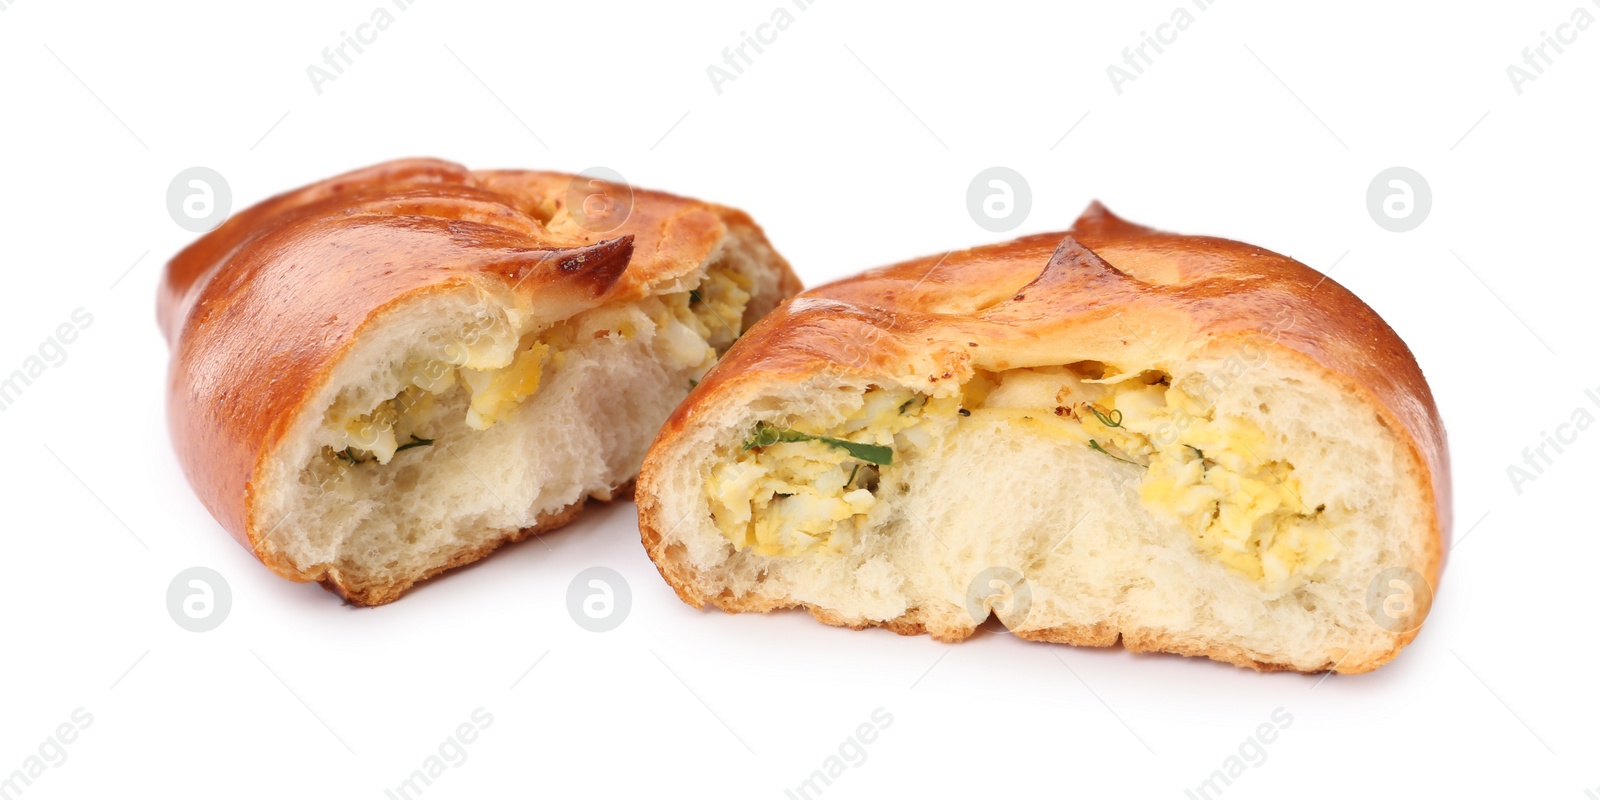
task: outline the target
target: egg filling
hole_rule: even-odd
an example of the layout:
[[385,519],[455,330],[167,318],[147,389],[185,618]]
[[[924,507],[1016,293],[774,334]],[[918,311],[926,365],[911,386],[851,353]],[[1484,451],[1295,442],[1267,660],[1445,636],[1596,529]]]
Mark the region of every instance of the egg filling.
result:
[[733,461],[716,465],[707,481],[713,521],[736,548],[767,556],[797,556],[812,553],[840,553],[846,551],[859,533],[867,529],[876,504],[878,487],[896,470],[895,455],[913,452],[932,443],[930,420],[956,417],[956,398],[934,399],[910,391],[872,388],[865,392],[862,404],[839,423],[821,431],[818,426],[781,426],[763,422],[753,428]]
[[949,435],[966,420],[1000,419],[1013,431],[1070,442],[1096,452],[1114,470],[1136,470],[1140,503],[1155,519],[1186,530],[1197,549],[1247,579],[1271,586],[1315,570],[1339,552],[1340,544],[1323,519],[1324,505],[1307,505],[1302,484],[1276,442],[1249,420],[1217,414],[1215,407],[1154,371],[1122,375],[1098,363],[1068,367],[979,372],[962,387],[962,395],[939,399],[905,390],[869,388],[859,409],[835,426],[758,424],[732,458],[712,468],[707,483],[712,520],[735,547],[769,557],[845,552],[855,538],[872,526],[879,482],[887,481],[899,462]]
[[375,462],[387,465],[401,451],[432,445],[444,407],[454,407],[452,393],[466,393],[465,426],[481,432],[509,417],[523,402],[536,393],[547,370],[561,368],[568,352],[593,339],[629,340],[647,334],[668,368],[688,371],[697,381],[741,334],[752,285],[750,277],[719,262],[713,263],[695,288],[644,298],[626,306],[602,307],[537,331],[514,332],[506,321],[478,318],[451,336],[432,338],[414,348],[408,358],[394,369],[402,390],[374,406],[359,401],[354,393],[342,393],[324,414],[324,426],[335,442],[322,448],[321,460],[329,465]]
[[431,439],[421,436],[438,417],[439,399],[455,391],[466,391],[468,399],[464,422],[470,430],[487,430],[536,391],[552,352],[550,345],[531,332],[513,340],[502,325],[476,325],[443,343],[435,342],[424,348],[425,354],[413,354],[396,371],[403,390],[363,414],[353,399],[342,395],[325,413],[324,426],[338,435],[337,445],[324,448],[333,456],[349,463],[377,462],[386,465],[402,450],[433,444]]
[[1294,468],[1264,431],[1245,419],[1217,414],[1214,407],[1157,372],[1090,378],[1064,370],[1012,370],[999,376],[997,388],[985,400],[985,407],[1016,414],[1016,408],[1006,409],[1020,394],[1041,401],[1040,390],[1055,394],[1050,416],[1041,424],[1056,435],[1074,438],[1104,457],[1144,469],[1138,484],[1141,503],[1155,518],[1185,529],[1198,549],[1246,578],[1273,587],[1296,575],[1311,572],[1338,552],[1340,544],[1322,518],[1324,505],[1309,506]]

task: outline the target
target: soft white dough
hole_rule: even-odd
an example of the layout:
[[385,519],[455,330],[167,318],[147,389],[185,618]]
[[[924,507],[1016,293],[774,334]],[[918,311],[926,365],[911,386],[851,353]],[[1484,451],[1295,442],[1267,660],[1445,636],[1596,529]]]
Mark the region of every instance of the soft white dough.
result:
[[[1141,468],[1121,463],[1070,440],[1029,435],[1002,418],[978,414],[961,420],[934,450],[914,453],[881,480],[870,533],[857,537],[847,553],[773,557],[735,550],[713,523],[705,492],[705,476],[758,421],[774,416],[820,421],[843,418],[867,387],[812,384],[771,389],[743,404],[731,404],[674,445],[682,464],[661,477],[659,517],[687,520],[663,532],[662,551],[675,553],[697,590],[706,597],[766,598],[770,604],[811,606],[844,623],[885,622],[911,612],[937,638],[962,639],[978,625],[966,608],[970,582],[988,567],[1014,568],[1026,578],[1033,599],[1026,619],[1004,618],[1016,632],[1109,628],[1128,638],[1158,638],[1181,651],[1202,652],[1220,647],[1260,661],[1307,671],[1331,668],[1330,652],[1356,663],[1392,652],[1399,635],[1374,623],[1365,605],[1368,583],[1382,568],[1424,562],[1427,542],[1410,532],[1428,529],[1425,481],[1410,473],[1398,441],[1366,404],[1339,400],[1342,391],[1294,358],[1274,357],[1236,377],[1215,381],[1214,414],[1241,417],[1283,444],[1310,505],[1325,504],[1324,520],[1343,545],[1339,553],[1315,571],[1271,588],[1243,577],[1201,552],[1186,529],[1153,516],[1140,502]],[[1230,366],[1216,358],[1188,363],[1173,381],[1223,374]]]
[[[405,585],[590,497],[605,499],[635,477],[655,433],[705,370],[705,364],[686,364],[681,339],[660,335],[653,320],[635,304],[613,303],[582,312],[566,322],[583,333],[557,364],[547,361],[537,391],[486,431],[466,426],[467,393],[461,387],[437,396],[438,419],[430,433],[436,444],[398,452],[388,464],[367,463],[340,469],[334,478],[313,466],[327,445],[338,449],[338,433],[326,426],[323,413],[341,394],[364,410],[402,391],[399,365],[430,341],[448,340],[462,330],[496,330],[511,338],[540,326],[520,316],[510,299],[467,288],[402,304],[376,317],[264,467],[255,522],[266,538],[257,544],[310,577],[334,567],[356,586]],[[746,326],[777,303],[780,277],[749,247],[734,241],[681,284],[661,289],[685,292],[718,266],[742,273],[752,281]],[[625,322],[632,328],[630,337],[617,334]]]

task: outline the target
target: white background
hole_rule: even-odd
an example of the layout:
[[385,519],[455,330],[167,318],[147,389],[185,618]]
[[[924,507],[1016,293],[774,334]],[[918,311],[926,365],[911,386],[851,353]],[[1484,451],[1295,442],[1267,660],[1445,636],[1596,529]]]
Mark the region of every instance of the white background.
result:
[[[1581,407],[1600,418],[1583,389],[1600,386],[1594,245],[1600,25],[1582,32],[1519,95],[1505,69],[1590,2],[1290,4],[1226,0],[1205,11],[1119,95],[1105,71],[1181,2],[861,5],[821,0],[718,93],[705,70],[771,14],[779,1],[610,4],[417,3],[318,95],[305,69],[368,17],[381,0],[278,3],[84,3],[0,0],[1,251],[7,268],[0,375],[17,368],[80,306],[94,318],[66,354],[4,411],[0,777],[20,767],[80,706],[94,718],[24,797],[384,797],[481,706],[494,720],[423,796],[627,796],[784,797],[881,706],[894,721],[821,796],[1185,796],[1280,707],[1294,720],[1223,796],[1451,795],[1573,797],[1600,791],[1600,714],[1594,688],[1599,433],[1585,432],[1518,494],[1506,468]],[[1449,429],[1456,491],[1454,541],[1429,624],[1395,662],[1368,676],[1262,675],[1206,661],[1024,643],[993,631],[961,645],[825,627],[802,613],[732,616],[682,605],[643,555],[631,504],[595,509],[565,531],[514,547],[376,611],[347,607],[320,588],[277,579],[223,532],[188,490],[168,444],[162,404],[166,350],[154,322],[155,289],[163,262],[195,237],[168,217],[165,191],[178,171],[201,164],[226,176],[237,209],[282,190],[363,165],[406,155],[436,155],[477,167],[615,168],[633,182],[748,209],[810,285],[902,258],[1066,227],[1093,197],[1135,222],[1252,241],[1329,272],[1383,314],[1416,352]],[[613,633],[587,633],[569,618],[564,595],[573,576],[592,565],[618,569],[633,589],[631,616]],[[169,619],[164,595],[175,574],[194,565],[217,569],[232,587],[232,613],[216,631],[191,634]],[[981,168],[1018,169],[1032,185],[1032,210],[1014,234],[987,233],[967,216],[966,187]],[[1432,212],[1416,231],[1392,234],[1373,222],[1364,197],[1375,174],[1397,164],[1418,170],[1432,187]]]

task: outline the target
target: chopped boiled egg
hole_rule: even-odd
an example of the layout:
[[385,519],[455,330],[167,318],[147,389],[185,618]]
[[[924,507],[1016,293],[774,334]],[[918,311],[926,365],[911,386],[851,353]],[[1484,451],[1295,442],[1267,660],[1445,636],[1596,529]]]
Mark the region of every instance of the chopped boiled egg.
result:
[[466,419],[467,425],[476,430],[486,430],[536,391],[540,383],[544,361],[550,350],[549,346],[541,342],[533,342],[530,346],[519,351],[509,365],[496,370],[481,370],[464,368],[460,371],[462,380],[469,388],[472,396]]
[[653,334],[659,351],[669,364],[701,374],[716,362],[718,353],[741,334],[744,313],[750,298],[751,279],[723,264],[712,265],[696,289],[644,298],[637,303],[604,307],[520,337],[506,319],[475,318],[452,335],[430,338],[418,353],[395,368],[402,390],[394,398],[360,405],[343,396],[325,412],[325,427],[335,436],[326,453],[331,459],[357,463],[374,460],[387,465],[399,450],[429,442],[416,435],[435,416],[434,399],[461,387],[468,393],[466,426],[483,431],[509,416],[525,400],[537,392],[546,368],[561,369],[568,351],[594,339],[629,340],[644,332]]
[[1339,551],[1338,541],[1317,517],[1322,508],[1307,509],[1292,464],[1277,458],[1264,431],[1244,419],[1219,416],[1152,373],[1103,384],[1104,394],[1083,401],[1073,412],[1087,434],[1111,454],[1121,453],[1147,468],[1139,489],[1142,503],[1158,518],[1184,527],[1200,550],[1243,575],[1270,585],[1296,574],[1312,571]]
[[713,348],[719,351],[726,349],[739,337],[752,286],[749,276],[726,268],[712,267],[699,287],[690,294],[689,307],[698,324],[697,330]]
[[813,433],[818,426],[797,426],[793,429],[761,428],[769,438],[747,440],[734,459],[713,467],[707,486],[713,521],[735,547],[768,556],[794,556],[822,552],[838,553],[846,550],[876,504],[875,490],[882,470],[891,470],[898,454],[914,450],[932,441],[915,435],[933,416],[955,418],[956,398],[932,398],[909,391],[874,388],[865,392],[861,405],[825,431]]
[[1110,379],[1088,379],[1065,367],[978,372],[956,397],[934,398],[909,392],[874,388],[864,393],[861,405],[834,425],[799,426],[801,442],[771,433],[759,447],[746,446],[710,473],[707,487],[714,522],[736,547],[772,557],[843,551],[873,508],[879,472],[895,466],[870,464],[823,437],[892,448],[896,457],[932,446],[966,415],[999,417],[1031,434],[1067,440],[1145,470],[1139,488],[1140,501],[1155,518],[1183,528],[1200,551],[1248,579],[1271,585],[1314,570],[1339,552],[1339,542],[1319,517],[1323,507],[1307,508],[1293,465],[1279,457],[1266,433],[1246,419],[1219,416],[1155,372],[1115,374]]

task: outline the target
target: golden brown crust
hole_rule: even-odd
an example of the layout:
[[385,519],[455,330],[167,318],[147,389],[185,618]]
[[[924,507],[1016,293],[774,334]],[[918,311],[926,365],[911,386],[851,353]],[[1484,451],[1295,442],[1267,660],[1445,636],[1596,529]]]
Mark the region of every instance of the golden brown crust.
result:
[[[855,627],[856,622],[787,598],[711,597],[694,588],[694,575],[659,524],[657,494],[674,457],[672,445],[702,415],[765,386],[797,382],[822,371],[867,382],[888,375],[932,385],[963,381],[976,367],[992,371],[1094,360],[1125,364],[1130,350],[1159,368],[1181,363],[1193,354],[1225,345],[1261,341],[1260,331],[1290,309],[1294,322],[1276,329],[1268,347],[1301,362],[1372,406],[1399,443],[1413,473],[1426,476],[1429,552],[1417,569],[1433,586],[1437,581],[1450,526],[1450,482],[1445,432],[1426,381],[1407,346],[1375,312],[1337,282],[1285,256],[1232,240],[1168,233],[1126,222],[1095,202],[1069,230],[899,263],[807,291],[782,305],[743,337],[670,418],[658,436],[640,476],[639,504],[642,540],[666,580],[690,605],[712,604],[731,612],[806,607],[821,621]],[[1263,670],[1290,668],[1247,653],[1166,638],[1153,632],[1052,629],[1018,633],[1026,638],[1098,646],[1112,645],[1119,637],[1128,649],[1199,655]],[[882,626],[910,634],[931,632],[915,610]],[[1412,630],[1385,657],[1337,667],[1340,672],[1364,672],[1385,662],[1416,635]],[[966,638],[942,624],[931,630],[937,638]]]
[[[276,522],[256,518],[260,469],[357,339],[383,312],[423,298],[471,287],[515,305],[564,315],[609,302],[626,302],[696,270],[736,231],[764,242],[759,228],[741,211],[657,192],[632,189],[628,218],[604,231],[590,231],[566,208],[575,176],[544,172],[474,171],[441,160],[414,159],[376,165],[274,197],[240,213],[175,256],[167,267],[158,297],[158,320],[172,350],[168,404],[169,425],[179,460],[198,496],[222,526],[278,573],[297,580],[323,580],[321,574],[305,574],[259,545]],[[785,262],[772,256],[786,297],[799,287]],[[576,507],[553,514],[566,522]]]

